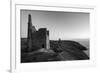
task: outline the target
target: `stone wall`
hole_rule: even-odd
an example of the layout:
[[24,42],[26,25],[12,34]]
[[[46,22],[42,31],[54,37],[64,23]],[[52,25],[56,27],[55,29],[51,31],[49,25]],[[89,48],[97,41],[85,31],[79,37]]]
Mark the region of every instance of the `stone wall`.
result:
[[39,49],[43,48],[48,49],[49,47],[49,33],[46,28],[40,28],[39,30],[33,33],[32,34],[32,45],[34,49],[34,46],[38,48],[35,49]]
[[35,27],[35,26],[32,25],[32,21],[31,16],[29,13],[28,20],[28,36],[27,40],[28,38],[27,42],[28,46],[28,51],[37,50],[42,48],[49,49],[50,48],[49,45],[50,47],[49,42],[49,30],[48,32],[46,28],[41,28],[37,31]]

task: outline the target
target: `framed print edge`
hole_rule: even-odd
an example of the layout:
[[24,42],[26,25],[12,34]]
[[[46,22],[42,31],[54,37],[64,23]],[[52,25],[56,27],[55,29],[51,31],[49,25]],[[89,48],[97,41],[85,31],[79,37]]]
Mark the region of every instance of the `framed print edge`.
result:
[[[95,47],[94,43],[95,39],[94,40],[95,36],[95,30],[94,26],[95,27],[94,25],[95,21],[94,23],[95,18],[94,20],[95,16],[95,8],[92,6],[84,6],[72,5],[66,6],[66,3],[65,5],[59,4],[53,4],[39,3],[41,4],[32,2],[31,3],[29,2],[25,3],[27,2],[23,3],[25,2],[22,3],[13,1],[11,3],[11,13],[10,11],[11,16],[10,21],[11,19],[11,27],[10,25],[11,31],[10,29],[11,33],[10,39],[11,41],[11,51],[10,49],[11,53],[11,73],[17,73],[27,71],[25,72],[34,71],[43,71],[47,69],[48,70],[58,69],[77,68],[81,67],[85,68],[86,67],[93,66],[97,65],[95,63],[96,58],[95,60],[95,49],[94,49]],[[21,9],[36,10],[42,10],[55,11],[59,11],[57,12],[61,11],[78,12],[86,12],[90,13],[90,49],[91,47],[90,54],[90,60],[78,61],[67,61],[67,64],[65,61],[55,62],[47,62],[43,63],[23,64],[20,63],[20,38],[19,40],[20,36],[20,11]]]

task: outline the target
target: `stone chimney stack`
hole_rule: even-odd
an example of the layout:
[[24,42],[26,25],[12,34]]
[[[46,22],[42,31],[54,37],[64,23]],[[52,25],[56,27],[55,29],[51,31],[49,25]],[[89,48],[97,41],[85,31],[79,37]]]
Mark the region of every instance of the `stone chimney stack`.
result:
[[31,15],[29,13],[28,18],[28,51],[31,51],[32,47],[32,26]]

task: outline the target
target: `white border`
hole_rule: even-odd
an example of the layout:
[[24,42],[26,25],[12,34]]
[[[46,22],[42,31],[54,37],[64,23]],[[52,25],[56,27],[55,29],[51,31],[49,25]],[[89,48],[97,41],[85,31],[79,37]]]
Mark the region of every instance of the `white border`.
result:
[[[95,65],[95,59],[94,50],[95,52],[94,47],[94,39],[95,35],[94,32],[95,34],[94,25],[94,8],[83,7],[71,6],[72,5],[68,6],[62,5],[61,6],[57,5],[57,6],[50,4],[52,5],[38,5],[34,4],[36,5],[28,4],[13,4],[12,2],[12,9],[11,13],[12,11],[11,18],[11,71],[12,73],[16,72],[20,73],[19,72],[39,71],[51,69],[60,69],[75,68],[86,67]],[[20,9],[39,10],[44,10],[48,11],[46,10],[53,11],[62,11],[69,12],[67,11],[72,12],[86,12],[90,13],[90,27],[91,33],[90,38],[91,36],[90,41],[90,49],[91,47],[90,54],[90,60],[76,61],[69,61],[65,62],[67,61],[57,62],[49,62],[35,63],[21,64],[20,61],[20,51],[19,53],[20,49]]]

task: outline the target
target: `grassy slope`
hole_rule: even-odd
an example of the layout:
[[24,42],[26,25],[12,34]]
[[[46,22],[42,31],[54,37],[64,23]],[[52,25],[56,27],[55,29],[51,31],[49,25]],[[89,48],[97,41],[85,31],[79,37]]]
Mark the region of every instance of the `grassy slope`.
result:
[[[53,52],[53,53],[48,50],[48,52],[43,51],[41,52],[42,51],[37,51],[35,54],[34,51],[29,52],[25,52],[25,49],[24,51],[27,42],[25,43],[26,40],[23,39],[22,41],[23,45],[22,43],[23,48],[22,46],[23,50],[21,52],[21,62],[25,63],[26,62],[43,62],[47,61],[45,62],[50,61],[57,61],[72,60],[82,60],[89,59],[89,57],[82,51],[88,49],[77,42],[71,41],[66,41],[64,40],[60,42],[60,43],[59,45],[58,41],[56,41],[50,40],[50,48]],[[26,48],[27,50],[27,47]]]

